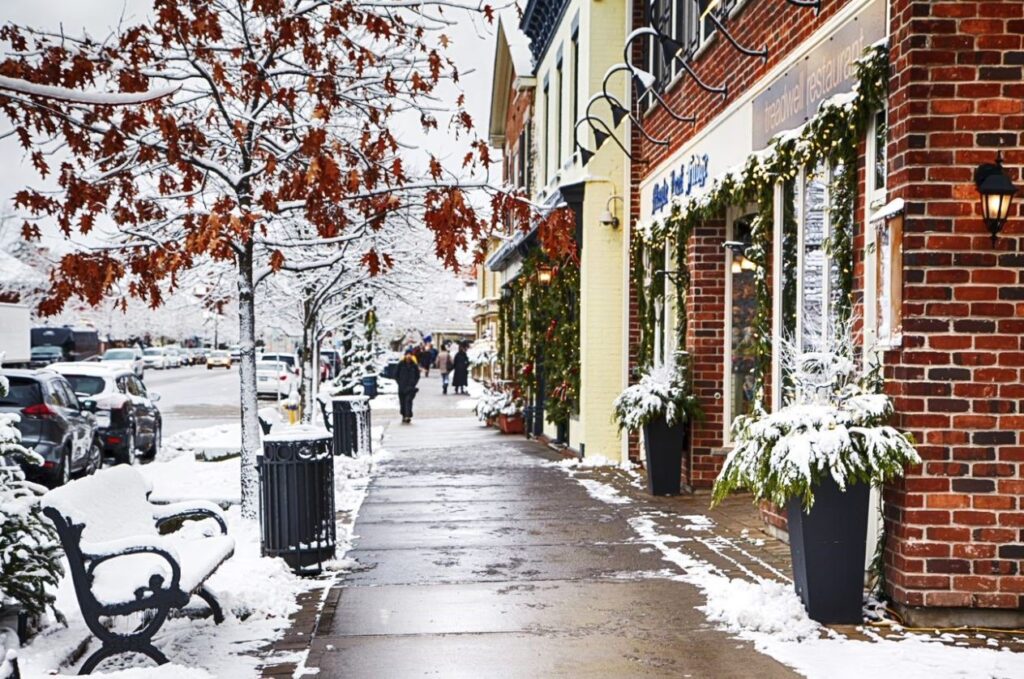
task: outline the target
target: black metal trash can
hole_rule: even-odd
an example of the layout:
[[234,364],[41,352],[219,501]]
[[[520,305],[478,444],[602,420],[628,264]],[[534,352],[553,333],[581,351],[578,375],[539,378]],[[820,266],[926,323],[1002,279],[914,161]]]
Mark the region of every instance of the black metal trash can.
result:
[[371,424],[369,398],[365,396],[341,396],[333,399],[332,425],[331,429],[334,437],[334,454],[352,457],[363,453],[372,454],[372,445],[370,433]]
[[313,427],[280,427],[279,432],[263,437],[263,455],[256,457],[260,481],[261,550],[264,556],[282,557],[298,575],[313,575],[321,573],[323,562],[334,559],[336,544],[332,436],[325,430]]
[[362,378],[361,382],[363,390],[363,395],[371,399],[376,397],[378,394],[378,380],[376,375],[370,375]]

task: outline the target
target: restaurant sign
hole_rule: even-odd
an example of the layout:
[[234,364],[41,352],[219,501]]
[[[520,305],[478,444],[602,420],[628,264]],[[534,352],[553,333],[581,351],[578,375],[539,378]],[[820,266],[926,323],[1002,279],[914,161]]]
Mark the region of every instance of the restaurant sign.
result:
[[673,197],[683,197],[691,195],[695,188],[703,188],[708,180],[708,169],[709,157],[707,153],[699,155],[693,154],[689,160],[676,170],[672,170],[670,176],[666,177],[653,186],[652,204],[652,214],[657,214],[668,205]]
[[884,2],[877,0],[864,8],[780,76],[753,100],[753,143],[755,151],[764,148],[775,135],[783,131],[798,127],[816,115],[820,103],[832,95],[852,89],[854,82],[854,61],[863,55],[864,49],[886,35]]

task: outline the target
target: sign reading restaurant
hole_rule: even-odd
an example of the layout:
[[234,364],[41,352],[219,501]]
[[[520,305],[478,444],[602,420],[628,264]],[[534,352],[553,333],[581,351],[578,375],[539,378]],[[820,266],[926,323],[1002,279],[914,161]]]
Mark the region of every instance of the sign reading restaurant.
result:
[[850,90],[854,82],[854,62],[863,55],[864,49],[885,36],[885,6],[883,2],[872,2],[809,52],[753,99],[753,142],[755,150],[764,148],[776,134],[800,126],[815,115],[821,102],[834,94]]

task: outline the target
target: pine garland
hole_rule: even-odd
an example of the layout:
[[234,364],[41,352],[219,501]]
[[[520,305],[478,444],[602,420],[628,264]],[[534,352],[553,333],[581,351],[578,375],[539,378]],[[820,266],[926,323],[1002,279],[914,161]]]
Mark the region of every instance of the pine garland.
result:
[[[567,423],[577,408],[580,385],[580,350],[579,317],[580,274],[578,265],[570,256],[558,262],[551,261],[540,248],[533,248],[524,256],[518,277],[508,285],[511,294],[503,296],[498,305],[502,328],[500,350],[506,361],[505,379],[512,381],[519,396],[534,393],[537,388],[537,350],[541,347],[545,382],[545,416],[548,422],[555,424]],[[551,268],[551,283],[546,286],[535,283],[540,267]]]

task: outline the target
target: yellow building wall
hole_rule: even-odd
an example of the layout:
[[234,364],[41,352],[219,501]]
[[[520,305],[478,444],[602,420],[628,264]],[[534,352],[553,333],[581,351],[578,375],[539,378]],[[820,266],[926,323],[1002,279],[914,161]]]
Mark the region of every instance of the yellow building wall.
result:
[[[625,450],[612,416],[612,403],[625,386],[625,366],[628,361],[624,323],[626,308],[625,268],[628,261],[628,244],[624,224],[628,217],[629,163],[622,150],[610,139],[584,169],[574,155],[572,107],[572,19],[579,15],[579,68],[578,117],[583,115],[592,93],[600,92],[606,69],[621,61],[626,32],[628,3],[599,0],[575,0],[570,3],[543,59],[537,66],[536,115],[533,122],[537,153],[536,188],[540,200],[561,186],[587,181],[583,212],[584,241],[581,260],[580,352],[581,360],[581,384],[578,416],[570,420],[569,445],[577,451],[585,443],[587,456],[619,460]],[[562,128],[561,166],[555,148],[544,148],[543,120],[548,117],[550,146],[558,140],[555,120],[557,99],[553,90],[557,83],[563,87],[561,117],[556,123]],[[608,91],[628,105],[627,78],[623,72],[611,78]],[[622,198],[611,204],[621,223],[617,230],[599,222],[612,195]],[[596,151],[589,125],[580,125],[579,140],[586,148]],[[610,110],[605,102],[597,102],[590,112],[611,124]],[[555,68],[560,47],[563,55],[562,82],[558,82]],[[624,145],[629,145],[626,123],[615,132]],[[550,86],[549,107],[545,107],[543,83],[546,76]],[[545,433],[554,439],[555,426],[545,423]],[[549,176],[543,174],[543,159],[548,157]]]

